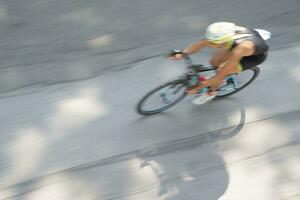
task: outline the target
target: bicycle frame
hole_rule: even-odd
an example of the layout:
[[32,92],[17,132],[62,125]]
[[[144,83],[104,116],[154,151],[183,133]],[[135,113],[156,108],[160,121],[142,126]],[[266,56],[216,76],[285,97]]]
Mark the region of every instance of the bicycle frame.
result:
[[[186,74],[186,79],[189,87],[193,87],[194,86],[199,85],[200,81],[199,82],[199,77],[202,72],[212,71],[216,71],[217,70],[213,67],[204,67],[203,65],[199,64],[193,64],[192,60],[188,55],[184,55],[183,60],[184,58],[184,62],[188,70],[188,71]],[[237,82],[234,76],[235,75],[229,75],[229,76],[225,78],[226,83],[227,82],[229,82],[232,84],[234,88],[238,88]],[[226,90],[227,83],[226,85],[219,88],[218,90]]]
[[211,71],[215,71],[215,68],[211,67],[203,67],[203,65],[199,64],[198,65],[194,64],[193,63],[191,58],[187,55],[186,54],[183,58],[187,69],[188,70],[186,74],[186,79],[189,87],[193,87],[194,86],[199,85],[200,81],[199,82],[199,77],[201,74],[201,72]]

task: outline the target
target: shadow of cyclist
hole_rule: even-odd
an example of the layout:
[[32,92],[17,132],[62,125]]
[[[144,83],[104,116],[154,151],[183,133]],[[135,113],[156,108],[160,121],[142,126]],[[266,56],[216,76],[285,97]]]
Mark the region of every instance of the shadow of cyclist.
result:
[[244,108],[240,108],[240,120],[237,125],[213,131],[207,132],[203,134],[176,140],[155,144],[139,152],[137,156],[142,160],[141,168],[150,168],[158,178],[159,182],[159,196],[163,199],[170,199],[174,200],[179,199],[198,199],[215,200],[222,196],[226,190],[229,180],[229,176],[226,168],[226,164],[218,151],[218,141],[230,139],[239,133],[242,129],[244,125],[246,116]]

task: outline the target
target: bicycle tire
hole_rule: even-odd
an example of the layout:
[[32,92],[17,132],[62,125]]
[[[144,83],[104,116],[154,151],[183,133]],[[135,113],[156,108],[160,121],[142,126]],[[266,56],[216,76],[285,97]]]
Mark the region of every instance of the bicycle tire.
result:
[[[260,69],[257,67],[253,67],[244,71],[251,70],[254,72],[253,75],[249,81],[245,83],[242,87],[238,88],[238,89],[223,95],[218,95],[218,93],[214,99],[216,100],[224,98],[234,94],[240,91],[250,85],[258,76],[260,72]],[[243,73],[242,71],[241,73]]]
[[143,105],[148,98],[155,93],[160,90],[166,87],[173,85],[177,85],[181,84],[185,89],[185,91],[187,87],[184,80],[177,80],[175,81],[171,81],[161,85],[153,89],[144,96],[138,103],[136,109],[139,114],[144,115],[150,115],[157,114],[168,109],[176,104],[184,98],[187,94],[188,93],[184,92],[179,96],[174,101],[167,105],[157,109],[153,110],[148,110],[148,111],[143,109]]

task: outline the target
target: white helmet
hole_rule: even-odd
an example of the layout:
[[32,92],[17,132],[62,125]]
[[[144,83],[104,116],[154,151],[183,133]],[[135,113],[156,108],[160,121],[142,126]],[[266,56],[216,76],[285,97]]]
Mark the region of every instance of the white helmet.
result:
[[232,40],[233,36],[235,33],[235,25],[234,23],[226,22],[216,22],[218,23],[214,23],[208,26],[206,30],[205,37],[207,40],[213,43],[218,44],[226,42]]

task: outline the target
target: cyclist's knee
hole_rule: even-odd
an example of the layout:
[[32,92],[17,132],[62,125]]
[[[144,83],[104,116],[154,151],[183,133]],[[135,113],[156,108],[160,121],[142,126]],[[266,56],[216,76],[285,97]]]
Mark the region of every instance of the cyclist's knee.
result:
[[212,60],[211,58],[209,62],[210,64],[210,65],[216,68],[222,67],[229,61],[226,61],[218,59],[212,58]]
[[219,59],[212,58],[209,60],[210,65],[216,67],[218,67],[221,63],[221,62],[217,60]]

